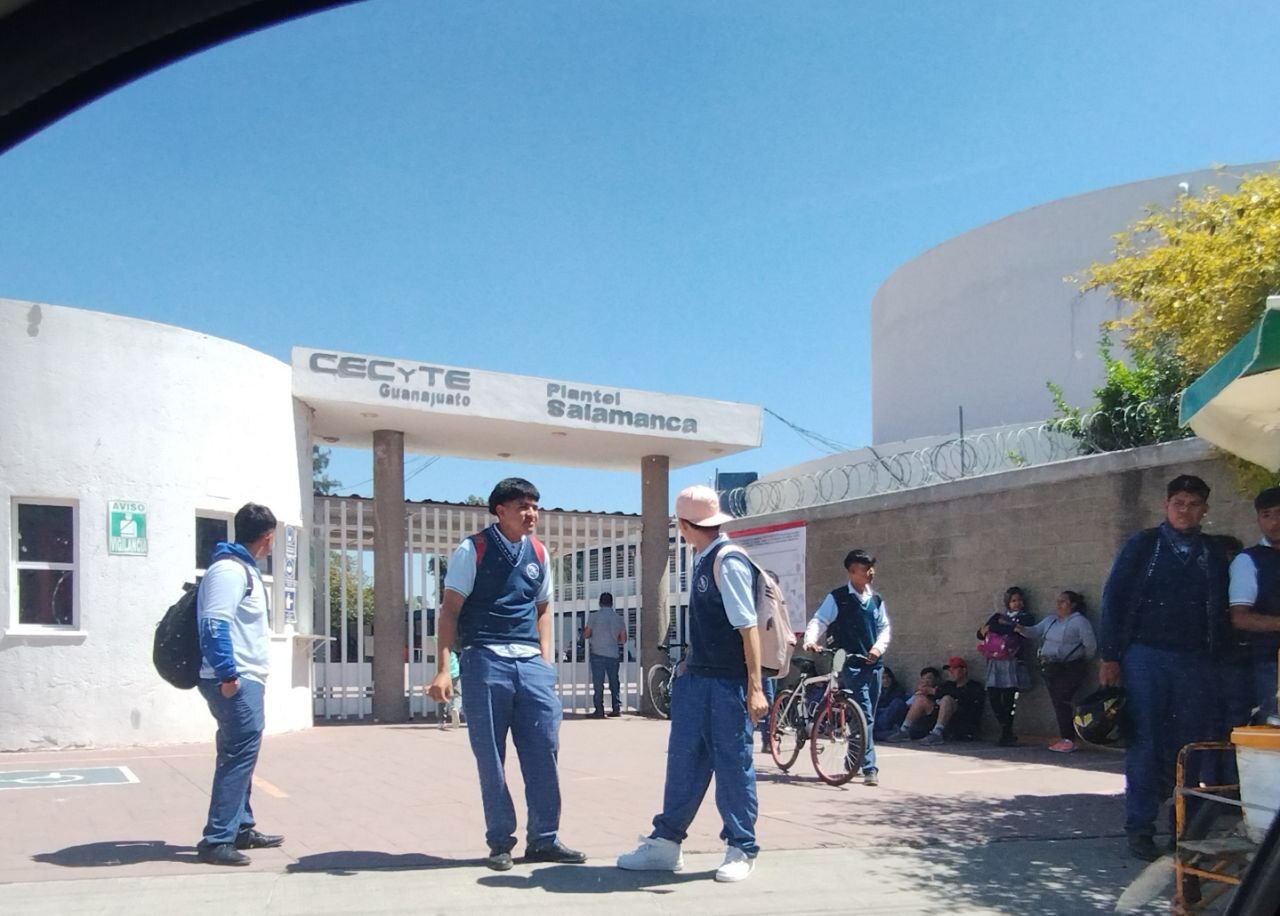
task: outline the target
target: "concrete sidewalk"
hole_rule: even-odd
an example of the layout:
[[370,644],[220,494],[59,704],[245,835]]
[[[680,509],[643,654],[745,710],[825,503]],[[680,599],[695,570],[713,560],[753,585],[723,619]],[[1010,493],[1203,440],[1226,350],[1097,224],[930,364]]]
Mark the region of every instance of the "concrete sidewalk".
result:
[[[27,913],[206,911],[226,911],[234,900],[259,912],[360,913],[455,912],[506,906],[566,910],[607,905],[656,913],[693,906],[709,912],[832,911],[1066,913],[1107,911],[1142,868],[1122,854],[1120,756],[1085,751],[1063,758],[1034,746],[1004,749],[981,745],[882,748],[880,787],[828,787],[817,781],[806,755],[785,775],[758,754],[761,858],[755,875],[741,886],[718,885],[709,878],[723,848],[711,792],[685,846],[690,869],[681,875],[629,875],[612,868],[613,859],[647,831],[661,796],[667,723],[627,717],[619,720],[566,720],[562,732],[563,839],[591,856],[587,867],[520,866],[506,875],[489,872],[477,863],[484,850],[479,794],[465,731],[442,732],[429,725],[324,727],[266,739],[255,781],[254,806],[262,830],[288,835],[282,849],[255,851],[249,868],[221,871],[198,863],[193,852],[206,809],[214,753],[210,745],[0,755],[0,772],[48,769],[64,774],[81,767],[126,766],[138,781],[119,785],[24,788],[0,790],[0,911]],[[517,799],[521,791],[516,760],[508,766]]]

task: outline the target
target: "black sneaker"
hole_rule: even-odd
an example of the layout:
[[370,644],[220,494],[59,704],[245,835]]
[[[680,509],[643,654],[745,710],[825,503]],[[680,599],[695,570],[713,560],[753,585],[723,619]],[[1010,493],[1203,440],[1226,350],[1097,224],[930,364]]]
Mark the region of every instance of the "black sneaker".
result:
[[587,717],[593,719],[602,719],[606,718],[606,713],[602,710],[596,710]]
[[197,846],[197,856],[200,861],[207,864],[225,866],[248,866],[252,859],[237,850],[234,844],[229,843],[207,845],[201,844]]
[[608,714],[608,717],[613,718],[621,717],[622,713],[621,710],[616,709]]
[[1011,732],[1006,732],[1001,735],[997,742],[998,746],[1005,747],[1018,746],[1018,738]]
[[489,854],[484,861],[487,867],[496,871],[505,871],[510,870],[513,866],[513,860],[509,850],[497,850],[491,849]]
[[524,862],[544,862],[566,864],[580,864],[586,861],[585,853],[568,848],[557,839],[552,845],[536,849],[525,849]]
[[235,848],[240,850],[251,849],[272,848],[280,846],[285,839],[283,835],[266,835],[252,828],[238,832],[235,842]]
[[1134,833],[1128,835],[1128,847],[1130,852],[1134,857],[1144,861],[1151,862],[1158,860],[1162,854],[1160,850],[1156,845],[1151,835]]

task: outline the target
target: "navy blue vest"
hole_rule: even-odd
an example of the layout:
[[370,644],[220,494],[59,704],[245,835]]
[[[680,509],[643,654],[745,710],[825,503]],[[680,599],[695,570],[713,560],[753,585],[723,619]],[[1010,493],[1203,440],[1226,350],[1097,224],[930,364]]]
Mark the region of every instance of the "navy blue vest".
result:
[[[1266,545],[1256,545],[1243,551],[1253,560],[1257,573],[1257,595],[1252,610],[1257,613],[1272,616],[1280,616],[1280,550]],[[1280,648],[1280,634],[1272,632],[1248,632],[1249,643],[1256,648],[1263,650],[1274,660],[1276,651]]]
[[1147,577],[1137,598],[1133,624],[1133,641],[1162,648],[1190,650],[1204,649],[1210,646],[1210,625],[1207,610],[1211,603],[1210,565],[1216,557],[1201,538],[1196,538],[1190,555],[1186,559],[1180,556],[1161,532],[1156,538],[1154,554],[1148,565]]
[[[879,594],[873,592],[871,599],[865,607],[856,595],[852,594],[846,585],[832,591],[831,596],[837,605],[837,617],[829,629],[838,649],[842,649],[850,656],[855,654],[866,655],[874,645],[877,637],[876,616],[883,602]],[[854,667],[861,667],[862,663],[850,659],[849,664]]]
[[690,648],[687,666],[689,672],[703,676],[746,680],[746,659],[741,636],[729,622],[725,609],[723,597],[713,574],[715,556],[728,541],[724,541],[705,552],[694,567],[690,591],[689,616],[689,636]]
[[521,540],[518,556],[512,559],[509,549],[492,526],[470,537],[476,554],[476,577],[471,593],[464,601],[459,617],[459,643],[464,648],[475,645],[520,643],[541,646],[536,621],[537,596],[547,573],[547,554],[541,543],[532,537]]

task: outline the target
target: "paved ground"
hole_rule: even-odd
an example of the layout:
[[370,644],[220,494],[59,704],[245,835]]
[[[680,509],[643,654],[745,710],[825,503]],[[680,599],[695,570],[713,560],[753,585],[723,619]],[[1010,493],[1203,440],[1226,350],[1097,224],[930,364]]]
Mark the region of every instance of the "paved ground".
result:
[[[740,886],[717,885],[708,879],[720,856],[719,824],[710,794],[686,844],[689,866],[681,875],[633,875],[612,868],[613,859],[647,830],[661,793],[666,723],[627,718],[601,721],[567,719],[562,731],[563,839],[592,856],[587,866],[519,866],[507,875],[490,872],[476,862],[484,848],[478,789],[464,731],[441,732],[432,726],[329,726],[266,739],[253,793],[260,827],[289,837],[281,849],[256,851],[250,868],[220,871],[196,862],[193,849],[204,816],[214,753],[209,745],[0,755],[0,773],[46,769],[62,773],[84,767],[125,766],[139,781],[117,785],[0,789],[0,911],[23,913],[201,912],[338,913],[466,912],[514,905],[526,910],[571,911],[609,905],[610,909],[659,913],[692,907],[709,912],[924,912],[1075,913],[1108,911],[1143,870],[1122,851],[1120,757],[1103,751],[1058,757],[1037,746],[1002,749],[976,744],[932,749],[892,745],[881,750],[882,785],[834,788],[818,783],[806,756],[786,775],[758,754],[762,853],[755,876]],[[1157,864],[1130,896],[1160,892],[1168,867]],[[513,789],[520,794],[518,767],[511,761]]]

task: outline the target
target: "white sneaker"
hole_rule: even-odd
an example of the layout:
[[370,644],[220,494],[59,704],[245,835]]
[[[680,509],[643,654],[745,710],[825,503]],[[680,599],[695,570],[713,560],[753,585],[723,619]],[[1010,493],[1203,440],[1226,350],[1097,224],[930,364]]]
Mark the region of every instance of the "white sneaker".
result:
[[723,862],[715,874],[715,880],[721,882],[734,882],[744,880],[752,873],[754,866],[754,859],[750,857],[742,850],[736,847],[728,847]]
[[640,844],[634,851],[618,856],[617,868],[628,870],[643,871],[681,871],[683,867],[683,856],[680,844],[662,838],[640,837]]

